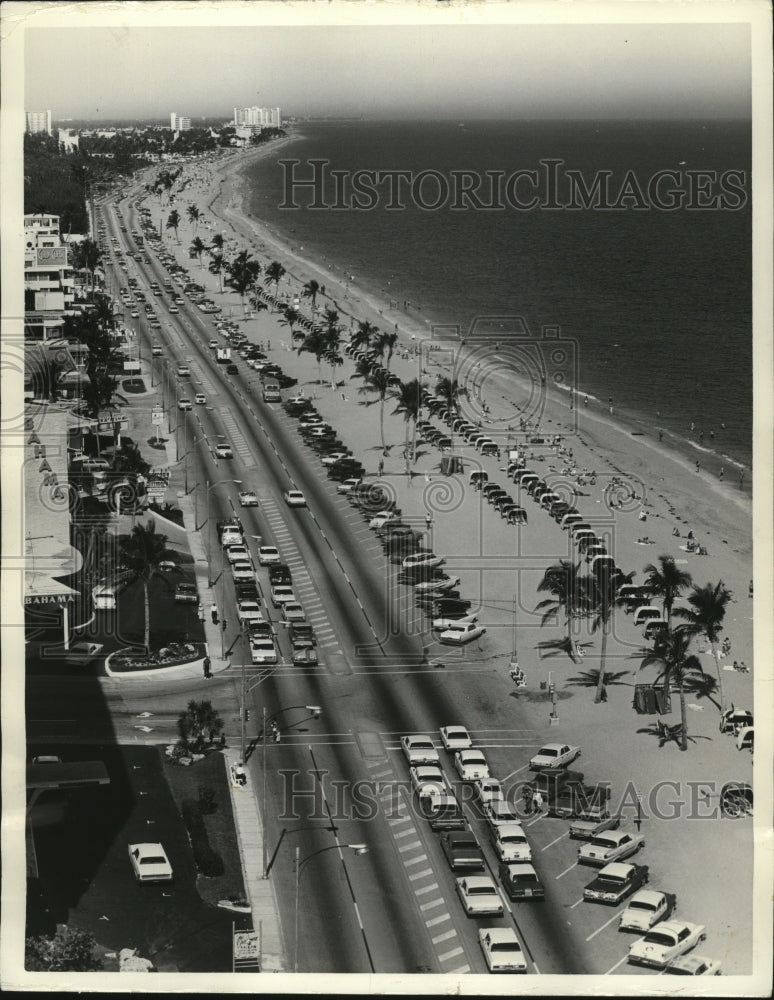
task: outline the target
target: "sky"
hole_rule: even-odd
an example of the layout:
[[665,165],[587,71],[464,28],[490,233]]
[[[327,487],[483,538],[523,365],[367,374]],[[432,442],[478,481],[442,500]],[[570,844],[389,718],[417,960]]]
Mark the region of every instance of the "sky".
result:
[[676,117],[735,117],[750,115],[750,26],[743,24],[601,24],[417,25],[140,27],[27,27],[25,34],[25,109],[52,109],[53,118],[168,118],[170,111],[197,116],[230,118],[234,106],[281,106],[283,115],[382,118]]

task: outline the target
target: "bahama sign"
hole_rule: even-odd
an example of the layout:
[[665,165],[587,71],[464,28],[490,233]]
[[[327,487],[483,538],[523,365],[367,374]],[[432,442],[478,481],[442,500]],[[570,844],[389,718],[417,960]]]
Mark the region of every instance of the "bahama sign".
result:
[[25,596],[24,601],[25,606],[62,605],[73,602],[75,595],[59,594],[57,595],[31,595]]

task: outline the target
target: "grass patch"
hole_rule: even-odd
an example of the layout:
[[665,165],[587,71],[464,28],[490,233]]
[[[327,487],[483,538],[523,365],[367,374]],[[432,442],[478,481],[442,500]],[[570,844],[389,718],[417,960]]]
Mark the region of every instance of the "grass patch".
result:
[[209,843],[217,845],[217,852],[223,864],[223,874],[215,877],[197,879],[197,889],[204,902],[215,904],[221,899],[243,896],[245,891],[242,875],[241,862],[228,783],[225,759],[221,753],[213,753],[190,767],[184,767],[165,760],[164,774],[173,797],[182,816],[189,807],[192,799],[194,804],[199,800],[200,788],[205,787],[212,791],[212,801],[215,806],[214,811],[199,815]]

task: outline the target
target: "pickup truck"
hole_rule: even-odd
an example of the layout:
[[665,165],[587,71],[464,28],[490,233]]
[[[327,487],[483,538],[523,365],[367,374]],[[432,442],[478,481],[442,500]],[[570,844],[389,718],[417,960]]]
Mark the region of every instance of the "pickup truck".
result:
[[216,360],[218,364],[228,364],[231,360],[231,349],[226,347],[216,347]]

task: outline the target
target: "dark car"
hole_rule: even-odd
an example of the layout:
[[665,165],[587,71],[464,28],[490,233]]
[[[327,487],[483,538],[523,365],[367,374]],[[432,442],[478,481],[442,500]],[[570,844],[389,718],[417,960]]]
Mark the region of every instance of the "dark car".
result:
[[584,888],[583,897],[585,901],[600,903],[607,905],[616,905],[649,881],[649,871],[648,866],[616,862],[607,865],[600,870],[595,879]]
[[472,602],[464,599],[443,597],[432,601],[432,615],[434,618],[443,617],[451,617],[456,614],[464,614],[468,612],[471,606]]
[[239,370],[236,364],[228,364],[225,370],[227,374],[238,374]]
[[585,817],[597,815],[601,818],[607,817],[608,806],[611,790],[609,786],[602,785],[567,784],[552,798],[548,799],[548,814],[562,818]]
[[485,866],[484,857],[480,846],[475,836],[471,831],[464,830],[462,831],[449,831],[443,834],[440,839],[441,847],[452,870],[456,871],[460,870],[471,871],[483,870]]
[[178,583],[175,588],[174,599],[176,602],[187,603],[199,603],[199,597],[195,584],[185,583]]
[[584,773],[578,771],[561,768],[545,768],[532,779],[527,785],[532,792],[539,791],[549,802],[557,796],[567,785],[582,786],[584,778]]
[[291,571],[287,565],[282,563],[276,563],[268,565],[268,573],[269,581],[271,586],[282,583],[292,583],[292,578]]
[[525,862],[501,862],[499,869],[499,879],[505,891],[511,900],[541,900],[545,898],[545,890],[535,869],[531,863]]

